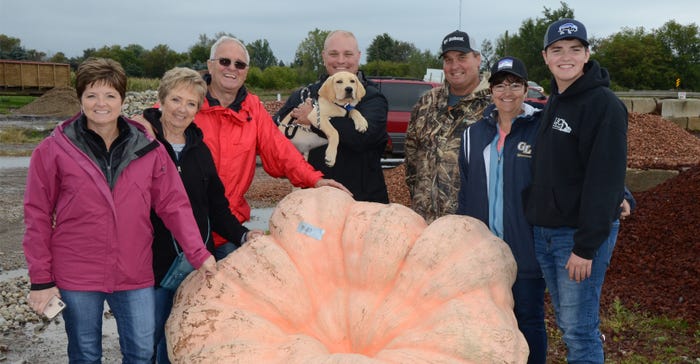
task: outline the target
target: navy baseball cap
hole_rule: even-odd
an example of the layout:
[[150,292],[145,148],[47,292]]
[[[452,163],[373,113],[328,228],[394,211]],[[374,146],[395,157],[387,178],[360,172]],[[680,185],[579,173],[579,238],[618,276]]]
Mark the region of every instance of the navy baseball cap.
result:
[[526,68],[523,62],[517,58],[508,56],[502,58],[495,62],[491,69],[491,75],[487,81],[492,82],[492,79],[499,73],[508,73],[513,75],[519,78],[526,80],[528,79],[527,72]]
[[587,37],[587,32],[585,26],[580,22],[576,20],[568,18],[564,18],[556,21],[549,25],[544,38],[544,48],[545,50],[552,44],[557,41],[564,39],[578,39],[586,48],[589,44]]
[[476,51],[474,40],[465,32],[457,30],[445,36],[441,44],[441,50],[440,57],[444,56],[447,51],[457,51],[465,53]]

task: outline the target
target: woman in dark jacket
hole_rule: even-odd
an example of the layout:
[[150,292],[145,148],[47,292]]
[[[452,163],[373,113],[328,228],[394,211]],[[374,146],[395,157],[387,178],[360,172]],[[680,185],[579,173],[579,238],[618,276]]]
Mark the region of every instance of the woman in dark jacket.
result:
[[[211,235],[213,230],[232,242],[240,244],[264,233],[258,230],[249,231],[230,212],[229,205],[224,193],[224,187],[217,173],[211,153],[203,141],[203,135],[200,129],[192,122],[202,103],[207,90],[207,84],[196,71],[185,68],[174,68],[165,73],[160,83],[158,93],[160,109],[151,108],[144,111],[144,116],[155,129],[157,138],[165,147],[176,166],[185,188],[198,226],[207,249],[213,253],[214,241]],[[153,256],[153,267],[156,285],[156,329],[155,336],[157,363],[169,363],[164,333],[164,325],[172,307],[174,291],[160,286],[165,275],[181,249],[159,217],[152,212],[151,219],[154,227]]]

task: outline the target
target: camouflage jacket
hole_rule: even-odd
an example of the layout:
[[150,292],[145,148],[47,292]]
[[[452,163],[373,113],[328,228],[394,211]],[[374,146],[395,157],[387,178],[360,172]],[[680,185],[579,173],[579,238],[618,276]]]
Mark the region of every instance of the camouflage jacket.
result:
[[449,108],[447,104],[448,98],[448,87],[446,82],[442,87],[434,88],[422,96],[413,108],[406,135],[405,154],[406,181],[411,197],[411,207],[429,223],[441,216],[456,213],[460,183],[458,159],[461,137],[465,128],[482,118],[483,110],[491,103],[490,90],[488,81],[484,77],[473,93],[461,99],[456,106]]

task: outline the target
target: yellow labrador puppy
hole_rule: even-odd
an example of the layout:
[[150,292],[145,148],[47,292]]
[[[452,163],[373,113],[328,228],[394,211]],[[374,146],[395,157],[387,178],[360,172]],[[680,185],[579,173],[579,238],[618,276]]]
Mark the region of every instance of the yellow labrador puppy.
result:
[[[309,113],[308,118],[316,128],[320,129],[327,137],[327,145],[325,153],[325,164],[332,167],[336,160],[339,141],[339,134],[330,122],[330,117],[341,117],[348,116],[353,120],[356,131],[365,132],[368,127],[368,122],[355,107],[366,92],[364,87],[355,74],[349,72],[341,71],[329,77],[321,86],[319,90],[318,102],[314,104],[313,110]],[[325,144],[325,140],[320,141],[321,138],[311,131],[304,131],[291,138],[293,143],[304,155],[311,149]],[[279,127],[284,133],[292,122],[290,112],[280,123]]]

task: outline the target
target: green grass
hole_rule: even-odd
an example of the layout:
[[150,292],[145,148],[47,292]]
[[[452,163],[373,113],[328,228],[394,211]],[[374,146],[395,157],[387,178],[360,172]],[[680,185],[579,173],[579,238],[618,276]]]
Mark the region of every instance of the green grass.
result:
[[160,80],[153,78],[141,78],[129,77],[127,84],[127,91],[141,92],[149,90],[157,90]]
[[30,103],[38,97],[32,96],[16,96],[4,95],[0,97],[0,114],[10,114],[12,110],[18,109],[25,105]]
[[[606,336],[605,348],[606,356],[606,363],[635,364],[700,363],[700,325],[683,320],[649,314],[636,307],[625,307],[619,300],[615,300],[605,311],[601,312],[601,322],[600,329]],[[554,324],[554,317],[548,304],[547,320],[549,345],[547,363],[565,363],[566,349],[562,341],[561,334]]]
[[51,133],[51,129],[40,130],[38,129],[15,127],[7,127],[9,128],[0,129],[0,143],[5,144],[25,144],[38,143]]

